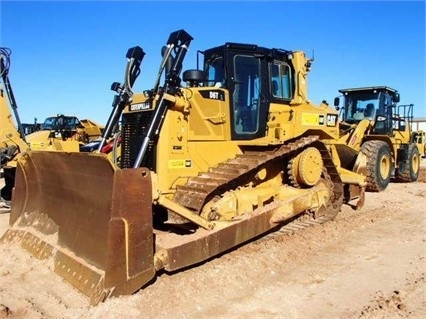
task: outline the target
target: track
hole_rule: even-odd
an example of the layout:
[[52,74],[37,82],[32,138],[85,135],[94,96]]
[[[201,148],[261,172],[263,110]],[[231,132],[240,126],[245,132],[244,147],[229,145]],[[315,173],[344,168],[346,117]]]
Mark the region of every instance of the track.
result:
[[319,141],[319,136],[307,136],[281,146],[274,150],[264,151],[252,151],[237,156],[213,168],[208,172],[199,174],[199,176],[190,178],[186,185],[178,187],[173,200],[181,205],[198,212],[200,212],[205,203],[229,190],[235,189],[239,186],[244,185],[253,180],[256,173],[263,167],[277,161],[283,162],[290,159],[303,149],[309,146],[313,146],[319,149],[324,163],[324,171],[323,173],[333,195],[328,206],[322,212],[320,216],[304,216],[293,221],[291,225],[287,225],[281,229],[281,232],[291,232],[295,230],[317,224],[323,223],[335,217],[339,211],[343,200],[343,185],[328,151],[323,143]]
[[246,184],[248,181],[252,180],[257,171],[267,164],[275,160],[281,159],[285,156],[289,156],[304,147],[311,144],[319,139],[317,136],[308,136],[284,145],[273,151],[261,151],[257,152],[253,151],[243,154],[238,154],[235,158],[224,162],[209,170],[209,172],[201,173],[196,177],[189,178],[188,182],[182,186],[178,186],[177,190],[174,196],[174,201],[181,205],[200,213],[204,204],[217,195],[219,196],[225,192]]

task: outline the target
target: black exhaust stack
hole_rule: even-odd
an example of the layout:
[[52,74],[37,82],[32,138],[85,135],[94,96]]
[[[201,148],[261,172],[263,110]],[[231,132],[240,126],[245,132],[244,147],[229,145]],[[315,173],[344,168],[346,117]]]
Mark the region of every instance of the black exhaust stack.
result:
[[113,109],[108,120],[104,131],[102,135],[102,139],[98,147],[98,152],[100,152],[105,145],[107,140],[112,134],[114,128],[117,124],[125,105],[128,104],[133,94],[132,88],[136,79],[140,73],[140,67],[145,54],[140,46],[136,46],[129,49],[125,57],[128,59],[125,75],[124,84],[122,84],[115,82],[111,85],[111,89],[119,94],[115,95],[112,103]]
[[[150,125],[147,130],[137,157],[134,164],[133,168],[137,168],[140,167],[151,140],[158,136],[168,107],[168,102],[165,98],[165,93],[175,95],[179,88],[181,80],[179,76],[182,70],[182,64],[190,44],[193,39],[185,30],[179,30],[170,34],[167,44],[166,49],[163,49],[163,59],[154,89],[159,95],[159,102],[150,120]],[[164,86],[160,91],[159,83],[158,83],[162,73],[170,59],[171,58],[171,66],[169,70],[166,74]],[[172,51],[175,51],[175,57],[171,56]]]

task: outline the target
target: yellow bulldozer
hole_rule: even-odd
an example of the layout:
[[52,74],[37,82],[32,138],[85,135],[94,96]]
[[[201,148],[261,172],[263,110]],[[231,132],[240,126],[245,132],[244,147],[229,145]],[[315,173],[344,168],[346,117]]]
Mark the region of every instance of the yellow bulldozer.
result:
[[341,155],[343,168],[351,169],[361,153],[365,155],[364,164],[358,166],[358,171],[367,176],[367,191],[376,192],[382,191],[387,188],[392,178],[401,182],[412,182],[417,180],[420,168],[420,157],[418,147],[412,140],[411,128],[413,119],[413,104],[403,105],[396,104],[400,101],[400,95],[398,91],[386,86],[374,86],[370,87],[363,87],[343,89],[338,91],[344,95],[343,108],[340,108],[340,97],[335,98],[334,105],[341,110],[341,136],[337,147]]
[[[52,269],[88,297],[92,306],[109,297],[133,293],[153,280],[158,271],[173,271],[200,263],[263,234],[274,231],[288,232],[326,222],[334,218],[344,202],[355,201],[362,206],[366,177],[340,166],[339,154],[334,142],[340,140],[338,112],[326,104],[314,105],[307,98],[307,77],[312,62],[303,52],[267,48],[252,44],[228,43],[202,51],[203,65],[195,69],[182,72],[183,61],[193,38],[183,29],[171,33],[162,52],[163,58],[152,88],[140,93],[134,93],[132,87],[139,74],[145,52],[138,46],[128,49],[124,83],[114,83],[111,88],[116,92],[113,110],[108,120],[97,152],[54,152],[30,150],[18,162],[9,228],[2,238],[1,242],[16,242],[40,259],[53,259]],[[121,119],[121,159],[118,165],[100,151]]]

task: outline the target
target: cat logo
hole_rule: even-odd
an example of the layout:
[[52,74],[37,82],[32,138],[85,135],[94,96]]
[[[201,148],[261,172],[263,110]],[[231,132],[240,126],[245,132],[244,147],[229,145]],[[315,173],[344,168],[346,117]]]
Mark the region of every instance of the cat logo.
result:
[[327,126],[336,126],[337,124],[337,115],[333,114],[328,114],[327,117]]
[[139,103],[130,105],[130,111],[134,111],[147,110],[151,108],[151,103],[149,102],[142,102],[144,103]]

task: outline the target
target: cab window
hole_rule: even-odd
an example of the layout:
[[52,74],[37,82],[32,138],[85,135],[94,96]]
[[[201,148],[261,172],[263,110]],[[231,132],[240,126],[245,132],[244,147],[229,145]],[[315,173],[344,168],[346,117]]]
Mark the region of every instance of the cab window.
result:
[[292,99],[291,77],[290,67],[285,63],[278,61],[274,61],[270,66],[270,83],[271,93],[273,97],[280,99]]
[[224,68],[223,58],[221,57],[215,57],[206,62],[206,66],[205,70],[207,75],[207,81],[205,85],[206,86],[211,86],[222,87],[225,85]]

